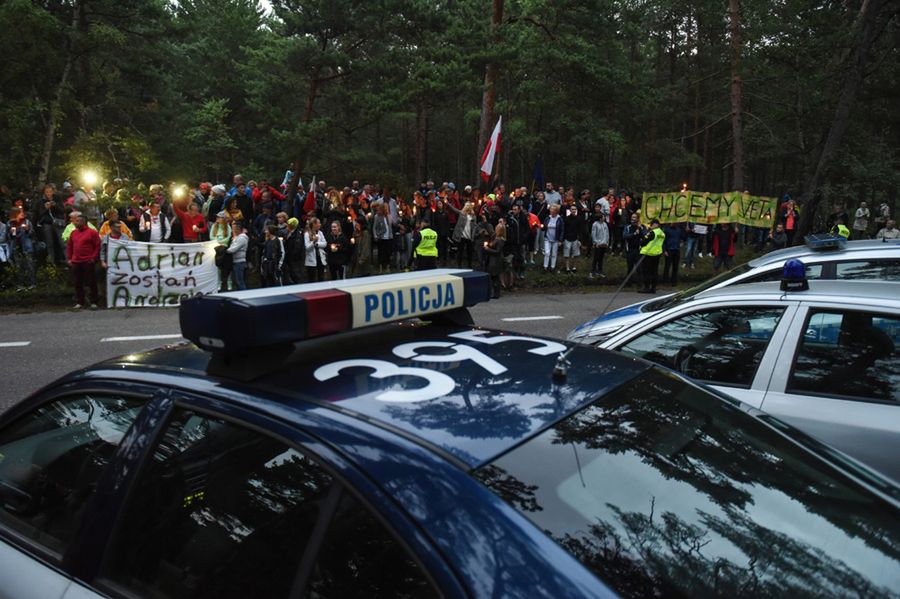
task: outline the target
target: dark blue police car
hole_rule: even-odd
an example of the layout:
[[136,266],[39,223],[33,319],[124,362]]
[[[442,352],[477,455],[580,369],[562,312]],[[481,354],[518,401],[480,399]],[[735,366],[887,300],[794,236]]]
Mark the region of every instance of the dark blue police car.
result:
[[485,274],[450,270],[194,298],[181,307],[182,331],[193,342],[112,360],[72,374],[16,406],[0,418],[0,596],[49,599],[97,597],[361,597],[848,596],[896,596],[900,590],[900,504],[897,489],[846,458],[772,418],[639,359],[539,338],[472,327],[465,307],[489,297],[489,280]]

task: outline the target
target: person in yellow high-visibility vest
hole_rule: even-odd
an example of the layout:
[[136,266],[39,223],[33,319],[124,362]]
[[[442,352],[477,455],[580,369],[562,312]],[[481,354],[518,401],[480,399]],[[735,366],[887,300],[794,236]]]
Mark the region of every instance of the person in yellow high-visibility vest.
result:
[[647,231],[642,240],[642,246],[640,250],[643,262],[642,268],[643,278],[643,288],[638,291],[641,293],[655,293],[657,284],[659,260],[663,252],[663,246],[665,238],[665,234],[661,228],[659,220],[654,218],[650,222],[650,227]]
[[438,250],[437,246],[438,238],[438,234],[434,231],[426,221],[422,220],[418,224],[419,229],[414,236],[413,243],[413,255],[415,259],[415,270],[421,270],[433,269],[437,267]]
[[849,239],[850,233],[851,233],[850,229],[847,225],[847,220],[842,215],[833,227],[831,231],[832,235],[837,235],[845,239]]

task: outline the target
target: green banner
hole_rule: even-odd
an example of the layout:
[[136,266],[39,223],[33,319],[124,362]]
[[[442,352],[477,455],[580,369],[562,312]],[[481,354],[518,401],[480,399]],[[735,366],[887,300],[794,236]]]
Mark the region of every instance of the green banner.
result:
[[644,223],[655,217],[662,223],[689,222],[710,224],[729,223],[738,223],[759,227],[771,228],[776,219],[777,198],[754,196],[747,193],[733,192],[718,194],[706,192],[680,191],[678,192],[644,193],[642,207]]

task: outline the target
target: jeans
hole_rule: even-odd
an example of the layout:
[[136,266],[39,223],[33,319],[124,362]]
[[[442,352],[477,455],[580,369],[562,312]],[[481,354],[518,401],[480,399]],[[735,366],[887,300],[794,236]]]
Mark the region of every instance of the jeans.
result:
[[233,265],[232,274],[234,285],[238,290],[243,290],[247,289],[244,277],[247,263],[245,262],[235,262]]
[[692,267],[694,263],[695,251],[697,244],[697,237],[692,234],[687,237],[684,256],[684,264],[688,267]]
[[545,237],[544,244],[544,268],[555,269],[558,255],[559,243],[555,241],[551,241]]
[[545,235],[543,230],[541,228],[537,228],[535,235],[535,240],[533,248],[533,252],[539,252],[544,245],[544,239]]
[[680,250],[676,249],[672,250],[667,250],[664,260],[663,275],[662,274],[663,281],[676,285],[678,280],[679,258]]
[[40,229],[42,238],[47,248],[47,260],[60,264],[65,263],[65,249],[61,239],[60,232],[58,228],[51,224],[43,224]]

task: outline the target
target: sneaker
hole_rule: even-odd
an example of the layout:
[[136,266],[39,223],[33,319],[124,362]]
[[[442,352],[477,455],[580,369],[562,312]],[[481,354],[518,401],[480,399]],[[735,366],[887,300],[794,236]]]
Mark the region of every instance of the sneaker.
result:
[[702,252],[698,252],[698,256],[699,258],[703,258],[703,254]]
[[78,310],[82,309],[84,307],[80,304],[76,303],[73,307],[73,309]]
[[98,309],[98,305],[94,303],[93,302],[90,306],[91,311],[92,310],[96,310]]
[[595,277],[595,273],[591,272],[590,272],[588,276],[589,279],[594,279]]
[[27,291],[28,290],[30,291],[35,289],[36,287],[35,285],[31,285],[27,287]]
[[693,270],[695,269],[695,267],[692,263],[692,265],[690,265],[690,269]]
[[685,269],[686,267],[686,263],[682,263],[681,266],[682,269]]

